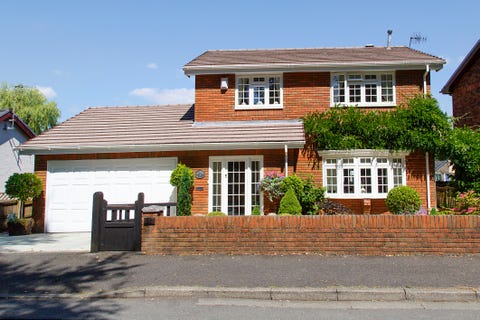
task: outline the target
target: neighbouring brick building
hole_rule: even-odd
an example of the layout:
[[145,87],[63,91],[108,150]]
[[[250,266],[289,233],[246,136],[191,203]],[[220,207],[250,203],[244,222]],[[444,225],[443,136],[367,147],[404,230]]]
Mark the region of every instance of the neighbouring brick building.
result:
[[460,65],[456,70],[442,89],[441,92],[452,96],[452,106],[453,116],[458,119],[455,126],[460,127],[466,126],[474,128],[478,128],[480,125],[480,40],[479,40],[464,59]]
[[231,215],[249,215],[256,205],[265,213],[275,210],[258,188],[259,182],[267,172],[274,171],[302,176],[312,174],[317,184],[326,187],[328,197],[347,205],[356,213],[382,213],[386,211],[385,200],[388,191],[398,185],[409,185],[419,191],[424,208],[435,206],[433,155],[416,152],[393,152],[386,150],[324,150],[319,153],[315,162],[304,153],[305,139],[301,117],[308,112],[327,110],[335,105],[355,105],[370,110],[390,110],[415,95],[430,93],[430,71],[442,69],[445,60],[405,47],[366,47],[352,48],[288,49],[256,50],[229,50],[207,51],[185,65],[183,69],[186,75],[195,77],[195,105],[110,107],[90,108],[22,146],[22,152],[36,155],[35,171],[43,179],[45,193],[34,205],[38,229],[48,232],[73,231],[88,231],[91,225],[91,203],[93,192],[102,191],[110,202],[133,202],[138,192],[145,192],[145,202],[176,201],[176,192],[169,183],[169,175],[177,163],[184,163],[195,171],[192,213],[205,214],[210,211],[222,211]]

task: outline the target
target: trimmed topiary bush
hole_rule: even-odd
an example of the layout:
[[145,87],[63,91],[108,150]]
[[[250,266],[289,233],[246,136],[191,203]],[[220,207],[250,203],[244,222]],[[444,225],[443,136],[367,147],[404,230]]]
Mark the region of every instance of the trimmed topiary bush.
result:
[[182,180],[182,178],[184,174],[184,172],[187,172],[188,176],[188,181],[190,184],[192,188],[194,180],[194,175],[193,170],[186,166],[185,164],[179,163],[175,169],[173,171],[170,178],[170,184],[175,187],[179,187]]
[[299,201],[298,200],[293,189],[289,189],[285,194],[283,198],[281,199],[278,212],[281,215],[286,214],[297,215],[301,215],[302,211],[302,208]]
[[21,220],[24,216],[24,203],[28,200],[32,200],[40,195],[42,191],[42,181],[33,173],[13,173],[8,179],[5,184],[5,193],[12,198],[20,199],[21,209],[20,207],[19,217]]
[[207,217],[215,217],[222,216],[226,216],[228,215],[222,212],[216,211],[212,211],[214,212],[209,212],[207,215]]
[[392,189],[388,194],[386,200],[386,204],[389,211],[394,214],[415,214],[419,210],[421,205],[421,201],[418,192],[414,189],[410,187],[406,186],[399,186]]
[[178,216],[191,216],[192,197],[191,192],[192,184],[189,175],[188,171],[183,171],[183,172],[180,184],[178,187],[177,213]]

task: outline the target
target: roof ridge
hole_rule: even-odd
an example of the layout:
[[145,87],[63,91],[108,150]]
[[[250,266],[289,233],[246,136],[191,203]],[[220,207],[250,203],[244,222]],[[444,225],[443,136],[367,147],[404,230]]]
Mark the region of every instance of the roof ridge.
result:
[[[368,49],[375,48],[388,48],[385,46],[368,46],[364,45],[365,46],[347,46],[341,47],[343,46],[335,47],[308,47],[286,48],[260,48],[250,49],[246,48],[234,49],[217,49],[207,50],[203,53],[194,59],[192,61],[204,55],[208,52],[233,52],[256,51],[269,51],[292,50],[313,50],[336,49],[360,49],[364,48]],[[390,46],[390,48],[410,48],[405,45],[399,46]]]

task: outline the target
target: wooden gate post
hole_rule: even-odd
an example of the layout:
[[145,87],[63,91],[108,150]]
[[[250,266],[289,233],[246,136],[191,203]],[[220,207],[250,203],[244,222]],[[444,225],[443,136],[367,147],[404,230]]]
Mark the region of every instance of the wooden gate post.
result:
[[101,220],[103,217],[103,207],[104,201],[102,192],[97,192],[93,195],[92,218],[91,243],[91,252],[98,252],[100,245],[100,236]]
[[135,203],[135,207],[134,228],[134,236],[135,234],[134,249],[136,251],[141,251],[141,241],[142,219],[142,210],[144,206],[144,193],[140,193],[139,192],[137,201]]

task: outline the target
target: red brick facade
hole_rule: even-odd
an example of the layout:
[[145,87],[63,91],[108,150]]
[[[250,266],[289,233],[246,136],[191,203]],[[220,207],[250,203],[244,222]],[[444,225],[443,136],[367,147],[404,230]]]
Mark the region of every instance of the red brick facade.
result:
[[[283,109],[247,110],[235,110],[235,74],[197,75],[195,91],[195,121],[201,122],[206,121],[264,120],[297,119],[310,112],[317,111],[324,111],[330,109],[330,72],[297,72],[295,73],[283,73]],[[395,72],[396,94],[397,105],[406,103],[411,97],[423,92],[423,70],[403,70]],[[229,90],[221,90],[219,85],[222,78],[228,78]],[[430,79],[427,75],[427,91],[429,93]]]
[[473,61],[459,78],[452,90],[453,116],[458,119],[456,126],[459,127],[467,126],[475,128],[480,127],[480,54],[477,54]]
[[[128,153],[61,155],[36,156],[35,172],[43,181],[43,190],[46,190],[47,160],[74,160],[97,159],[114,159],[160,157],[178,157],[178,162],[186,164],[194,171],[201,170],[207,173],[203,179],[194,179],[192,214],[208,214],[208,190],[209,156],[248,156],[259,155],[263,156],[264,172],[275,171],[284,173],[284,150],[275,149],[269,150],[253,150],[229,151],[199,151],[165,152]],[[411,186],[419,191],[423,206],[427,208],[427,192],[425,174],[425,156],[420,153],[414,153],[406,157],[407,179],[407,185]],[[288,170],[290,174],[295,173],[301,177],[305,177],[312,174],[317,185],[322,186],[322,170],[321,165],[315,165],[314,159],[309,159],[301,150],[293,149],[288,153],[289,165]],[[377,214],[387,212],[384,199],[372,199],[370,208],[366,210],[363,199],[342,199],[337,201],[343,203],[351,208],[354,213],[364,213]],[[45,202],[45,192],[34,202],[34,216],[36,223],[36,232],[42,232],[44,228]],[[271,204],[265,197],[264,202],[264,212],[276,212],[276,204]],[[432,206],[435,206],[434,187],[433,175],[431,173]],[[430,158],[430,172],[433,173],[433,162]]]
[[437,254],[467,254],[480,253],[480,216],[443,216],[345,215],[337,216],[233,217],[155,217],[155,225],[142,227],[142,251],[151,254],[300,254],[306,253],[340,255],[348,254],[373,255]]
[[[235,110],[235,74],[196,75],[196,84],[195,121],[276,120],[297,119],[310,112],[328,110],[330,106],[330,72],[292,72],[283,74],[283,109],[247,110]],[[194,184],[192,214],[208,214],[209,188],[208,182],[209,160],[211,156],[263,156],[263,171],[285,171],[284,149],[250,149],[252,150],[200,151],[184,151],[129,153],[78,154],[70,155],[36,155],[35,171],[44,183],[44,190],[46,190],[47,164],[49,160],[115,159],[126,158],[177,157],[179,163],[184,163],[195,171],[202,170],[207,174],[203,179],[195,179]],[[410,70],[395,72],[396,104],[405,103],[409,97],[421,93],[423,89],[423,70]],[[425,174],[425,154],[414,153],[406,157],[407,185],[414,187],[420,194],[423,206],[427,208],[427,186]],[[322,186],[322,165],[307,157],[304,150],[290,149],[288,155],[288,174],[297,173],[300,177],[312,174],[317,185]],[[356,213],[380,214],[387,211],[384,199],[344,199],[338,201],[347,205]],[[45,210],[45,192],[35,201],[34,210],[37,231],[43,231]],[[430,177],[431,207],[435,206],[433,170],[433,157],[430,157]],[[220,79],[228,77],[229,90],[220,90]],[[264,200],[264,212],[268,213],[275,210],[275,206]],[[429,87],[429,75],[426,83]],[[384,110],[388,108],[377,108],[377,110]]]

